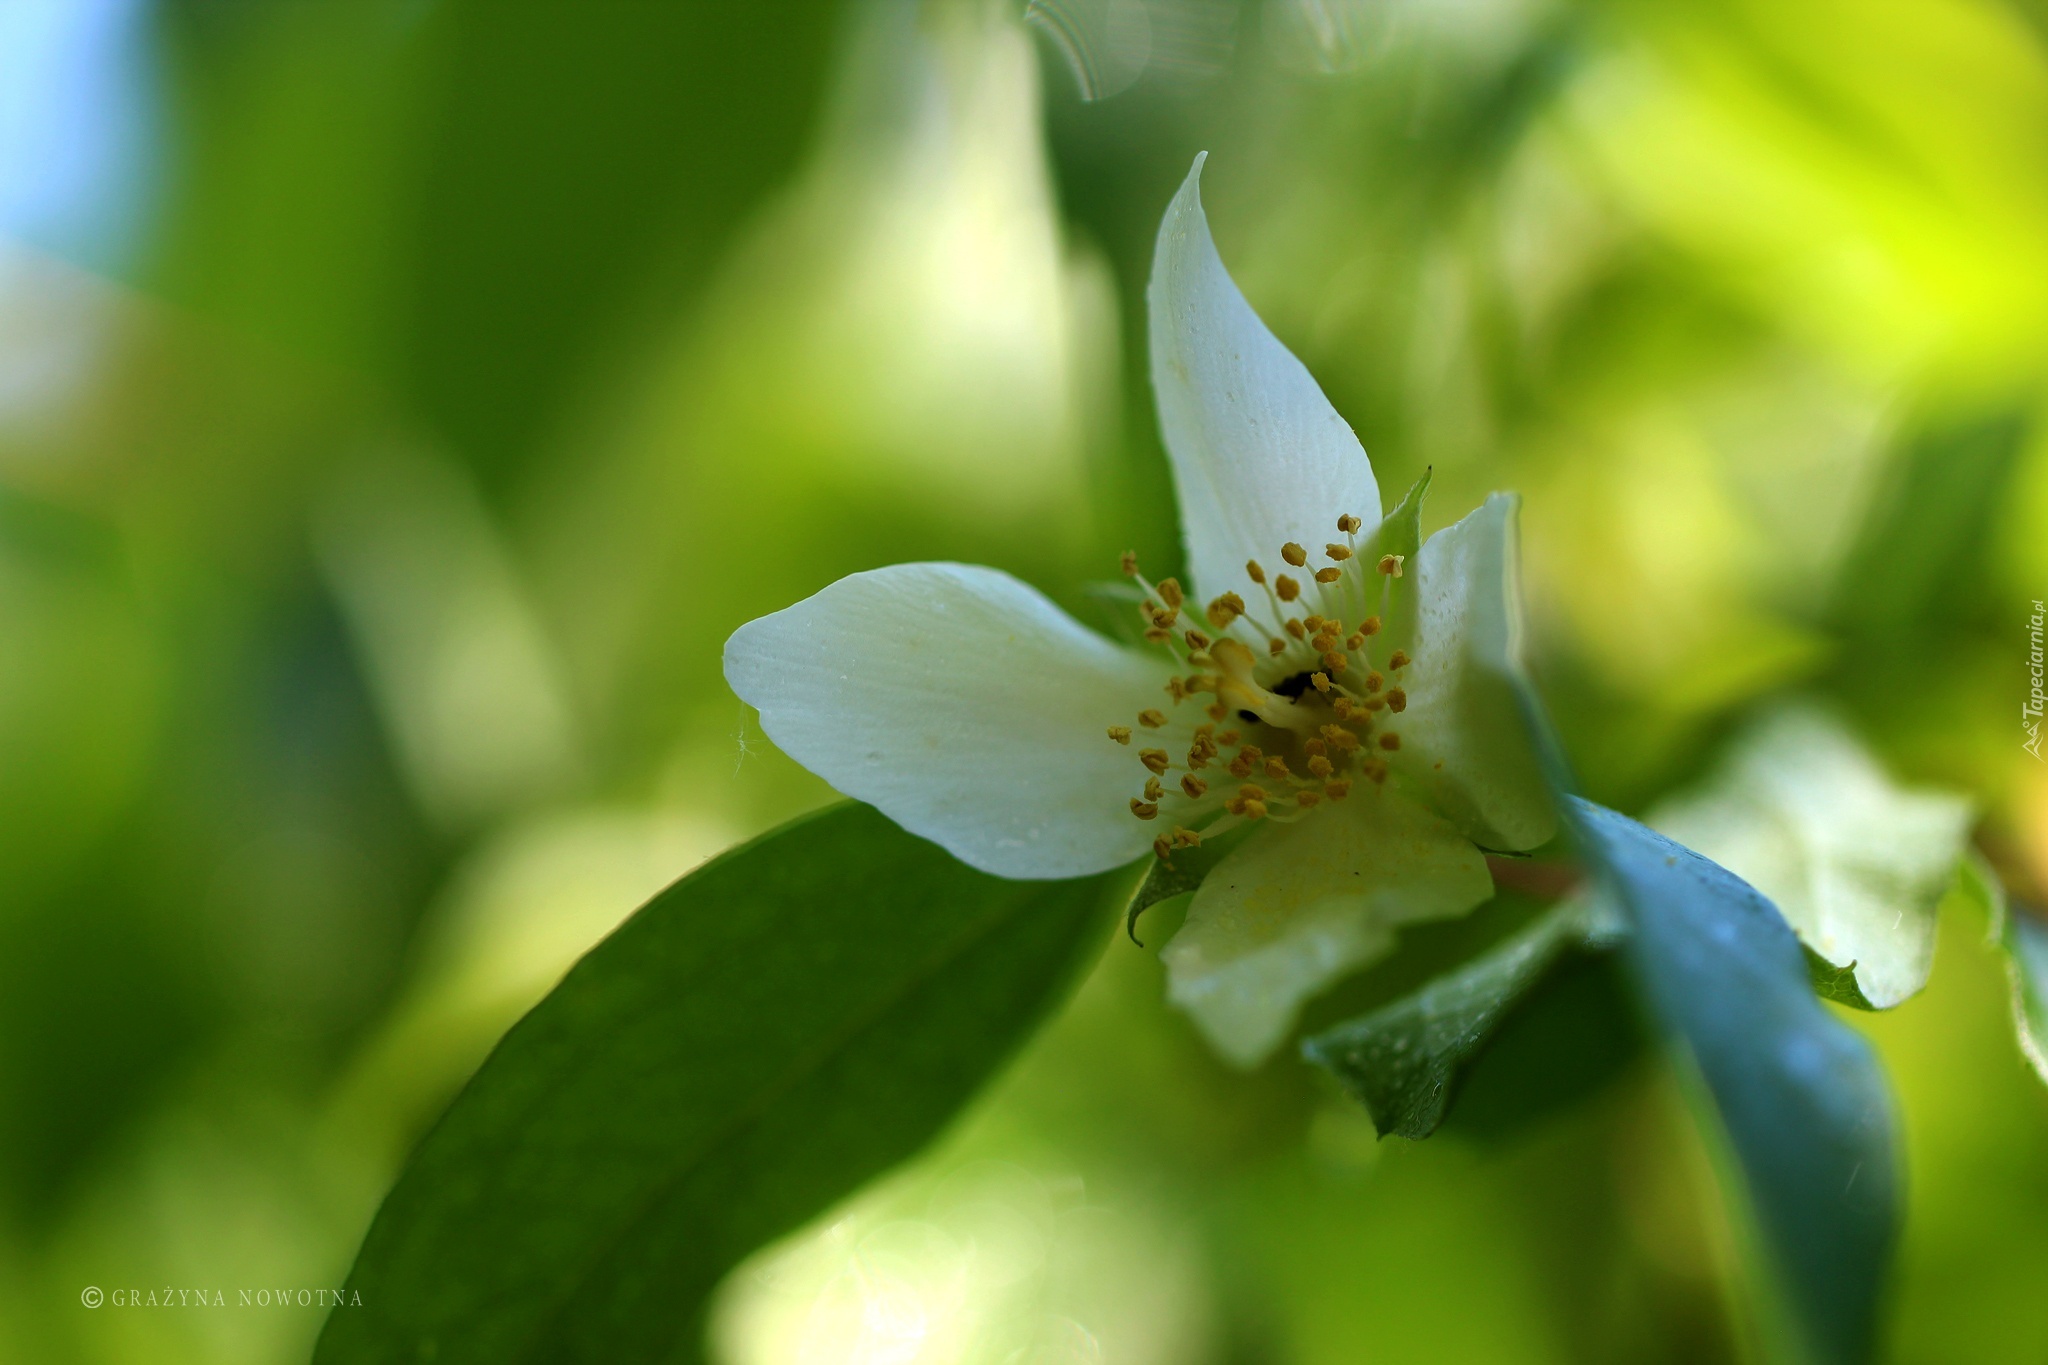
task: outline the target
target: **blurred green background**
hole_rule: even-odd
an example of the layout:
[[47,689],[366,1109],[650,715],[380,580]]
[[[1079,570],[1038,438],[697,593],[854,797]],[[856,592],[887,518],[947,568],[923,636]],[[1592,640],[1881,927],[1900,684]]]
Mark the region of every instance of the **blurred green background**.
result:
[[[1121,549],[1166,567],[1179,551],[1145,370],[1143,288],[1159,214],[1198,149],[1216,238],[1248,296],[1357,428],[1390,493],[1433,465],[1432,526],[1456,519],[1492,487],[1520,488],[1534,665],[1591,796],[1634,811],[1694,778],[1759,702],[1794,689],[1831,699],[1900,778],[1969,792],[1984,811],[1980,842],[2024,900],[2048,883],[2048,771],[2020,751],[2027,615],[2048,584],[2048,8],[2038,0],[722,0],[0,0],[0,1360],[258,1365],[303,1359],[321,1310],[234,1307],[237,1289],[333,1287],[403,1154],[501,1030],[642,898],[724,845],[830,797],[763,740],[718,673],[727,632],[852,570],[914,557],[986,561],[1024,574],[1091,621]],[[1164,1005],[1157,961],[1119,941],[1066,1013],[930,1157],[733,1276],[713,1336],[724,1365],[946,1362],[1708,1362],[1750,1358],[1704,1154],[1652,1064],[1537,1122],[1374,1143],[1370,1121],[1292,1059],[1230,1074]],[[2021,1061],[1982,920],[1949,908],[1931,988],[1891,1016],[1857,1016],[1891,1065],[1903,1110],[1911,1208],[1886,1334],[1895,1362],[2048,1360],[2048,1095]],[[228,1308],[85,1309],[84,1286],[226,1290]]]

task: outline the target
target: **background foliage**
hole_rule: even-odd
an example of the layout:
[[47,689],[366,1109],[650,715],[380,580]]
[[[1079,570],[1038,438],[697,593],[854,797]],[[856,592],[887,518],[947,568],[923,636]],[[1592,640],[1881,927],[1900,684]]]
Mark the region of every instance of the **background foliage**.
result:
[[[626,912],[704,856],[830,797],[762,741],[717,674],[726,632],[851,570],[918,556],[1001,564],[1086,614],[1122,548],[1165,566],[1178,554],[1142,358],[1142,288],[1159,213],[1198,149],[1218,243],[1256,307],[1308,363],[1396,490],[1433,467],[1432,518],[1451,520],[1496,486],[1521,489],[1535,669],[1589,797],[1634,812],[1695,781],[1766,698],[1799,690],[1845,713],[1896,777],[1970,793],[2025,938],[2048,871],[2048,773],[2020,750],[2028,612],[2048,590],[2048,14],[2031,1],[1084,0],[512,5],[476,0],[27,0],[0,11],[0,1331],[0,1357],[53,1362],[278,1362],[304,1358],[319,1310],[84,1310],[82,1286],[334,1286],[403,1155],[500,1033]],[[1231,1362],[1737,1360],[1748,1348],[1723,1227],[1670,1079],[1644,1061],[1534,1124],[1452,1119],[1428,1144],[1375,1139],[1368,1116],[1295,1059],[1229,1074],[1164,1007],[1153,957],[1125,943],[939,1148],[726,1283],[711,1338],[728,1365],[814,1360]],[[1910,1208],[1884,1348],[1895,1361],[2036,1362],[2048,1331],[2048,1101],[2017,1049],[1982,913],[1949,905],[1929,989],[1893,1014],[1855,1016],[1891,1069],[1903,1118]]]

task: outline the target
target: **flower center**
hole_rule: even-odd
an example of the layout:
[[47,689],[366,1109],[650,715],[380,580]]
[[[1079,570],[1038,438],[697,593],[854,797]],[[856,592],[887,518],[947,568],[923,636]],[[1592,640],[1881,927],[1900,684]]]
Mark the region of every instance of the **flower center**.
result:
[[[1160,858],[1246,820],[1297,821],[1323,802],[1346,799],[1357,779],[1384,784],[1389,772],[1386,756],[1401,747],[1392,721],[1408,704],[1398,680],[1410,657],[1380,640],[1392,582],[1404,572],[1401,556],[1385,555],[1369,567],[1357,558],[1358,517],[1337,519],[1346,541],[1325,546],[1326,565],[1297,577],[1285,572],[1270,577],[1257,560],[1246,563],[1246,576],[1264,608],[1249,606],[1237,592],[1224,592],[1201,612],[1209,631],[1182,620],[1191,609],[1177,580],[1152,585],[1139,574],[1135,554],[1125,554],[1122,567],[1146,592],[1140,605],[1147,641],[1166,647],[1178,667],[1165,686],[1173,708],[1148,708],[1137,715],[1137,727],[1111,725],[1107,736],[1119,744],[1142,743],[1137,756],[1148,775],[1129,808],[1138,820],[1169,819],[1172,827],[1153,842]],[[1307,570],[1309,556],[1301,545],[1289,541],[1279,556],[1292,569]]]

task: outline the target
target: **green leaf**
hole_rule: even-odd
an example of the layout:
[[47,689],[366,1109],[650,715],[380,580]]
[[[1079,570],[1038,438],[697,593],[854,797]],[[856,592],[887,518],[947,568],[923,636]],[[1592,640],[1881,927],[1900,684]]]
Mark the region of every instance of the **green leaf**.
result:
[[1820,997],[1856,1009],[1875,1013],[1880,1007],[1866,998],[1857,981],[1857,962],[1853,960],[1841,966],[1834,965],[1808,945],[1802,942],[1801,947],[1811,984]]
[[1899,1206],[1890,1095],[1870,1046],[1816,1000],[1797,940],[1770,902],[1733,874],[1626,817],[1574,798],[1574,822],[1588,857],[1604,872],[1628,919],[1626,953],[1650,1011],[1681,1054],[1690,1058],[1748,1196],[1755,1239],[1768,1273],[1757,1277],[1794,1343],[1790,1357],[1818,1365],[1854,1365],[1872,1358],[1879,1291],[1897,1238]]
[[1390,1005],[1303,1041],[1306,1057],[1327,1069],[1368,1109],[1380,1134],[1416,1139],[1429,1136],[1445,1118],[1462,1073],[1494,1039],[1512,1011],[1530,997],[1574,953],[1599,953],[1612,946],[1619,934],[1618,920],[1596,898],[1582,897],[1561,902],[1491,949]]
[[502,1042],[415,1154],[372,1225],[348,1282],[350,1307],[331,1315],[314,1357],[318,1364],[434,1360],[439,1365],[696,1360],[705,1297],[734,1262],[923,1147],[1027,1036],[1104,941],[1107,875],[1069,882],[1003,881],[972,870],[863,805],[846,804],[784,827],[717,859],[664,891],[585,958]]
[[1158,904],[1196,891],[1209,874],[1252,828],[1248,825],[1239,827],[1216,839],[1206,840],[1195,848],[1176,850],[1168,860],[1155,859],[1148,864],[1146,874],[1132,895],[1126,910],[1126,931],[1134,943],[1145,946],[1137,936],[1138,919],[1148,909]]
[[2039,1077],[2048,1083],[2048,924],[2009,905],[2002,880],[1982,855],[1973,851],[1958,864],[1955,891],[1962,897],[1977,904],[1986,915],[1988,939],[2004,954],[2010,984],[2015,1033],[2022,1052]]

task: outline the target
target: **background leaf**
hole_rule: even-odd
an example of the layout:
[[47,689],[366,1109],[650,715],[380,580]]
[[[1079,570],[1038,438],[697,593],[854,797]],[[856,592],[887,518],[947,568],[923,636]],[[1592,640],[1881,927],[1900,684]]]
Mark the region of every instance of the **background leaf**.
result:
[[1761,1252],[1772,1274],[1755,1277],[1766,1294],[1775,1289],[1801,1358],[1819,1365],[1847,1365],[1872,1358],[1879,1292],[1897,1236],[1899,1203],[1889,1094],[1870,1047],[1815,999],[1798,941],[1770,903],[1735,875],[1627,818],[1581,800],[1571,802],[1589,856],[1605,871],[1629,919],[1628,953],[1652,1014],[1695,1065],[1746,1187]]
[[1446,1117],[1464,1071],[1494,1039],[1513,1011],[1536,992],[1574,955],[1611,948],[1619,927],[1596,899],[1574,898],[1558,904],[1488,951],[1394,1003],[1305,1040],[1302,1048],[1308,1059],[1328,1069],[1370,1112],[1379,1134],[1417,1139],[1429,1136]]
[[789,825],[720,858],[666,890],[594,951],[509,1034],[418,1151],[376,1218],[348,1282],[364,1306],[331,1316],[315,1357],[323,1365],[360,1361],[519,1362],[676,1360],[696,1357],[704,1298],[731,1264],[921,1147],[1011,1053],[1104,940],[1106,878],[1051,883],[1002,881],[969,869],[865,806],[846,804]]

